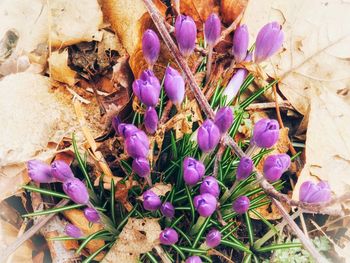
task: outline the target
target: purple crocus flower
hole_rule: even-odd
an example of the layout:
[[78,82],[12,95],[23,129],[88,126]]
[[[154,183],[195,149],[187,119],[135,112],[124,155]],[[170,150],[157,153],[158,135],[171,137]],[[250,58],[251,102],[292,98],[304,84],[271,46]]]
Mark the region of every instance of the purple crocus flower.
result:
[[238,165],[236,176],[237,180],[242,181],[240,180],[244,180],[249,177],[249,176],[253,170],[253,162],[251,158],[247,156],[243,157],[242,157]]
[[200,194],[208,193],[216,197],[216,198],[219,196],[220,192],[220,188],[216,178],[211,176],[207,176],[203,181],[200,186]]
[[100,221],[100,217],[99,214],[96,209],[89,207],[88,207],[84,209],[84,215],[87,220],[92,223],[96,223]]
[[263,168],[264,176],[268,181],[273,182],[279,179],[285,171],[289,168],[291,161],[289,155],[285,154],[278,154],[276,155],[271,155],[266,158]]
[[191,157],[187,157],[184,159],[183,166],[183,174],[185,183],[189,185],[193,185],[197,184],[204,175],[205,173],[205,167],[203,163]]
[[188,258],[187,258],[185,262],[186,263],[202,263],[202,261],[200,257],[198,256],[192,256]]
[[89,199],[89,195],[86,187],[84,183],[80,180],[76,178],[68,178],[63,184],[63,191],[69,196],[71,200],[78,204],[82,204],[84,205],[88,204]]
[[51,166],[42,161],[38,160],[31,160],[27,162],[27,166],[28,174],[32,181],[33,181],[37,183],[50,183],[55,181],[55,179],[52,175]]
[[221,243],[221,232],[216,229],[211,229],[206,236],[206,242],[207,246],[213,248],[217,246]]
[[150,175],[150,170],[151,172],[150,165],[148,159],[147,159],[143,157],[137,157],[139,158],[135,158],[132,163],[132,169],[138,176],[142,177],[146,177]]
[[162,204],[160,210],[162,214],[166,217],[170,218],[174,217],[175,213],[175,209],[173,205],[169,202],[166,202]]
[[118,134],[120,136],[127,138],[131,135],[139,130],[136,126],[132,124],[120,123],[117,128]]
[[51,172],[53,177],[59,181],[63,182],[70,178],[73,178],[74,176],[74,175],[70,167],[67,163],[62,160],[55,160],[51,165]]
[[217,206],[217,202],[216,197],[210,194],[206,193],[203,194],[195,196],[193,201],[194,205],[195,208],[200,215],[200,216],[205,217],[207,217],[211,215],[215,212]]
[[143,193],[143,205],[144,209],[150,211],[154,211],[160,208],[161,204],[161,201],[158,195],[156,195],[152,190],[148,190]]
[[154,65],[157,60],[159,56],[160,48],[160,43],[159,39],[157,35],[153,30],[149,29],[147,29],[144,33],[142,39],[142,48],[143,54],[145,59],[149,65]]
[[120,136],[118,129],[118,127],[121,123],[121,121],[119,117],[118,116],[114,116],[112,119],[111,123],[114,130],[116,134],[116,135]]
[[212,13],[207,19],[205,23],[204,29],[205,39],[208,44],[208,45],[213,46],[220,36],[221,32],[221,25],[220,18],[214,13]]
[[147,136],[143,131],[139,130],[138,130],[126,138],[125,143],[125,149],[129,156],[136,158],[141,157],[146,158],[148,155],[150,144],[149,146],[149,141]]
[[247,55],[247,51],[249,42],[249,36],[248,29],[246,25],[241,25],[235,30],[233,40],[233,48],[232,50],[236,63],[240,63],[240,62],[244,61]]
[[221,135],[220,132],[219,128],[214,124],[214,122],[207,118],[198,130],[197,137],[197,141],[200,149],[204,152],[208,152],[212,151],[216,147],[220,140]]
[[176,231],[172,228],[166,228],[159,234],[160,243],[164,245],[172,245],[176,243],[177,243],[178,239],[178,235]]
[[175,35],[178,45],[180,52],[186,57],[188,57],[193,51],[195,47],[196,38],[197,30],[196,25],[192,18],[190,16],[180,15],[179,15],[176,20],[175,25]]
[[222,134],[226,133],[226,132],[231,126],[234,120],[233,113],[230,107],[226,106],[228,107],[223,107],[218,110],[215,116],[214,122],[215,124],[219,129],[221,133]]
[[148,108],[145,113],[144,118],[144,124],[146,129],[148,133],[153,134],[156,132],[158,124],[158,116],[156,110],[152,107],[148,107]]
[[245,69],[238,69],[229,82],[222,94],[222,96],[226,96],[226,105],[234,99],[238,93],[239,90],[241,86],[246,78],[248,74],[248,71]]
[[331,190],[329,184],[325,181],[321,181],[317,184],[313,182],[309,181],[306,181],[302,183],[302,184],[299,191],[299,197],[300,201],[307,203],[318,203],[329,202],[331,199]]
[[233,210],[238,214],[243,214],[248,211],[250,205],[250,201],[248,197],[244,196],[240,196],[234,201],[233,206]]
[[185,83],[183,78],[178,71],[173,68],[169,66],[166,69],[164,83],[164,88],[167,95],[172,102],[176,105],[177,105],[181,104],[184,98],[185,90]]
[[254,55],[255,59],[254,59],[256,63],[259,63],[267,59],[276,53],[282,46],[282,45],[284,38],[284,34],[282,30],[281,29],[281,25],[277,22],[271,22],[262,27],[258,33],[255,45],[255,51]]
[[150,70],[146,70],[142,72],[140,79],[135,80],[132,85],[135,96],[137,96],[139,100],[147,106],[150,106],[155,107],[158,102],[159,97],[160,93],[160,85],[159,81],[152,71]]
[[76,226],[72,224],[70,224],[68,223],[65,227],[65,228],[64,232],[69,236],[73,238],[79,238],[83,236],[81,235],[83,235],[81,230]]
[[261,148],[269,148],[271,147],[278,141],[279,137],[279,125],[277,121],[273,119],[272,119],[265,118],[260,120],[254,125],[253,134],[252,140],[254,144]]

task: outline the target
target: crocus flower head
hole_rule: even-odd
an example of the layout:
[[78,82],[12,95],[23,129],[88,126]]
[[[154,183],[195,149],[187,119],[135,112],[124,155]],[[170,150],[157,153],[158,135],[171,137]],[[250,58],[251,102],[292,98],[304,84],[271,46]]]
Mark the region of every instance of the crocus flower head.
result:
[[219,129],[221,133],[222,134],[226,133],[226,132],[231,126],[233,122],[234,116],[233,118],[233,113],[230,107],[226,106],[228,107],[223,107],[218,110],[215,116],[214,122],[215,124]]
[[175,209],[173,205],[169,202],[166,202],[162,204],[160,209],[162,214],[166,217],[170,218],[174,217],[175,213]]
[[51,168],[52,176],[59,181],[63,182],[70,178],[73,178],[74,176],[74,175],[70,167],[67,163],[62,160],[56,160],[51,164]]
[[147,159],[143,157],[137,157],[139,158],[135,158],[132,163],[132,169],[138,176],[142,177],[146,177],[150,175],[150,170],[151,172],[150,165],[148,159]]
[[160,238],[160,243],[164,245],[172,245],[176,243],[177,243],[178,239],[178,235],[176,231],[172,228],[166,228],[160,233],[159,240]]
[[158,123],[158,116],[156,110],[152,107],[148,107],[148,108],[145,113],[144,118],[144,124],[146,129],[148,133],[153,134],[154,134],[157,129]]
[[221,136],[219,128],[214,124],[214,122],[209,119],[206,119],[198,130],[197,136],[197,140],[199,148],[204,152],[208,152],[212,151],[216,147],[220,140],[220,136]]
[[183,174],[185,183],[189,185],[193,185],[197,184],[204,175],[205,171],[205,167],[203,163],[191,157],[187,157],[184,159],[183,166]]
[[278,140],[279,136],[279,125],[277,121],[273,119],[264,118],[264,119],[259,120],[254,126],[253,132],[253,136],[252,140],[258,147],[263,148],[269,148],[273,146]]
[[248,211],[250,205],[250,201],[248,197],[244,196],[240,196],[234,201],[233,205],[233,209],[236,213],[241,214],[243,214]]
[[100,217],[96,209],[89,207],[88,207],[84,209],[84,215],[87,220],[92,223],[96,223],[100,221]]
[[127,138],[131,135],[139,130],[136,126],[132,124],[120,123],[117,127],[118,135],[123,137],[126,138]]
[[190,55],[193,51],[195,47],[196,36],[197,32],[196,24],[190,16],[180,15],[179,15],[176,20],[175,25],[175,35],[178,45],[180,52],[186,57]]
[[245,179],[248,178],[251,173],[253,169],[253,162],[251,158],[247,156],[243,157],[242,157],[238,165],[236,176],[237,180],[239,180],[240,181]]
[[321,181],[317,184],[313,182],[309,181],[304,181],[300,187],[299,196],[300,201],[307,203],[318,203],[329,202],[331,199],[331,190],[329,184],[325,181]]
[[28,174],[32,181],[33,181],[37,183],[50,183],[54,181],[54,177],[52,176],[51,169],[50,165],[49,165],[42,161],[38,160],[31,160],[27,162],[27,166]]
[[132,85],[134,94],[138,97],[139,100],[147,106],[150,106],[155,107],[158,102],[159,97],[160,93],[160,85],[159,81],[152,71],[150,70],[146,70],[141,73],[140,79],[135,80]]
[[207,19],[204,26],[204,32],[206,41],[209,45],[213,46],[220,36],[221,30],[221,25],[220,18],[214,13],[212,13]]
[[68,178],[63,184],[63,191],[69,196],[71,200],[78,204],[82,204],[84,205],[88,204],[89,199],[89,195],[86,187],[84,183],[80,180],[76,178]]
[[221,243],[221,232],[216,229],[211,229],[206,236],[206,242],[207,246],[213,248],[217,246]]
[[81,235],[83,235],[81,230],[76,226],[72,224],[68,224],[65,226],[65,230],[64,230],[67,235],[73,238],[79,238],[83,236]]
[[266,158],[263,168],[264,176],[268,181],[273,182],[280,179],[280,178],[285,171],[289,168],[291,161],[289,155],[285,154],[279,154],[275,155],[271,155]]
[[153,30],[149,29],[147,29],[144,33],[142,39],[142,49],[144,57],[148,64],[153,65],[157,60],[159,55],[160,49],[160,43],[159,39],[157,35]]
[[156,195],[152,190],[148,190],[143,193],[143,205],[144,209],[148,210],[149,211],[154,211],[160,208],[161,204],[161,201],[158,195]]
[[220,188],[216,178],[211,176],[207,176],[203,181],[200,186],[200,194],[208,193],[216,197],[216,198],[219,196],[220,192]]
[[247,51],[249,42],[249,36],[248,29],[246,25],[241,25],[235,30],[233,40],[233,48],[232,50],[236,63],[240,63],[240,62],[244,61],[247,55]]
[[216,209],[217,203],[216,197],[210,194],[206,193],[202,194],[195,196],[193,201],[194,205],[195,208],[200,215],[200,216],[205,217],[207,217],[213,214]]
[[239,90],[241,86],[246,78],[248,74],[248,71],[245,69],[238,69],[229,82],[222,94],[222,96],[226,96],[226,105],[234,99],[238,93]]
[[256,64],[257,63],[259,63],[267,59],[276,53],[282,46],[283,41],[284,39],[284,35],[280,24],[276,22],[271,22],[262,27],[258,33],[255,45],[255,51],[254,55]]
[[202,261],[200,257],[198,256],[190,256],[192,257],[188,257],[185,262],[186,263],[202,263]]
[[177,105],[181,104],[184,98],[185,90],[185,83],[183,78],[178,71],[173,68],[169,66],[166,69],[164,83],[164,88],[167,95],[172,102],[176,105]]
[[146,158],[148,154],[149,150],[149,141],[147,136],[142,130],[138,130],[128,137],[126,138],[125,143],[125,149],[129,156],[136,158],[141,157]]

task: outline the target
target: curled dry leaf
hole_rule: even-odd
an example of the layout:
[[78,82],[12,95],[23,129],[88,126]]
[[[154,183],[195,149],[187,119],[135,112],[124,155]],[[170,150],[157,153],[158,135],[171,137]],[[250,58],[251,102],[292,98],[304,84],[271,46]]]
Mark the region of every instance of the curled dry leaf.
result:
[[68,84],[69,86],[73,86],[75,84],[76,80],[76,72],[72,70],[72,69],[68,67],[68,51],[69,50],[65,49],[61,52],[57,51],[51,53],[51,55],[48,61],[50,65],[50,75],[52,79],[60,82]]

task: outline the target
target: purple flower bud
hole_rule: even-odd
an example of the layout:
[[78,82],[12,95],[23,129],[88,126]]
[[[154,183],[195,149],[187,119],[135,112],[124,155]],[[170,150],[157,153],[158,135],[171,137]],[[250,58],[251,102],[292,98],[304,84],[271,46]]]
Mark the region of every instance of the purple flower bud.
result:
[[195,208],[200,215],[200,216],[205,217],[207,217],[211,215],[215,212],[217,206],[217,202],[216,198],[213,195],[206,193],[203,194],[195,196],[193,201],[194,205]]
[[289,155],[285,154],[279,154],[275,155],[271,155],[267,157],[264,163],[263,169],[264,175],[267,180],[271,182],[278,180],[282,175],[289,167],[291,162]]
[[147,29],[144,33],[142,39],[142,49],[144,57],[148,64],[153,65],[157,60],[159,55],[160,49],[160,43],[159,39],[157,35],[153,30],[149,29]]
[[148,156],[149,148],[149,141],[147,136],[143,131],[139,130],[138,130],[126,138],[125,143],[125,147],[126,151],[129,155],[130,156],[134,158],[142,157],[146,158]]
[[118,116],[114,116],[112,119],[111,124],[112,122],[112,126],[114,130],[117,135],[121,135],[119,133],[118,127],[121,123],[120,118]]
[[188,258],[187,258],[185,262],[186,263],[202,263],[202,261],[200,257],[198,256],[192,256]]
[[214,13],[212,13],[207,19],[205,23],[204,30],[205,37],[206,41],[209,45],[213,46],[220,36],[221,30],[221,25],[220,18]]
[[241,181],[249,177],[249,176],[253,170],[253,162],[251,158],[246,156],[244,157],[242,157],[238,165],[236,176],[237,180]]
[[161,201],[158,195],[156,195],[152,190],[148,190],[143,193],[143,200],[144,198],[143,205],[144,209],[148,210],[149,211],[154,211],[160,208],[161,204]]
[[317,184],[310,181],[306,181],[301,185],[300,189],[299,196],[300,201],[308,203],[318,203],[329,202],[331,199],[331,191],[330,187],[328,183],[324,181],[321,181]]
[[234,116],[233,118],[233,113],[230,107],[221,107],[217,112],[215,116],[214,122],[215,124],[219,129],[222,135],[223,134],[231,127],[231,126],[233,122]]
[[86,187],[84,183],[80,180],[76,178],[71,178],[66,180],[63,184],[63,190],[71,199],[73,201],[78,204],[82,204],[86,205],[88,203],[89,199],[89,195]]
[[147,106],[150,106],[155,107],[158,102],[159,97],[160,93],[160,85],[159,81],[152,71],[150,70],[145,70],[141,75],[140,79],[135,80],[133,83],[133,91],[135,95],[136,96],[137,96],[139,100]]
[[81,235],[83,235],[81,230],[76,226],[72,224],[69,224],[69,223],[65,226],[65,230],[64,230],[67,235],[73,238],[79,238],[83,236]]
[[146,129],[148,133],[153,134],[154,134],[157,129],[158,123],[158,116],[156,110],[152,107],[148,107],[148,108],[145,113],[144,118],[144,124]]
[[248,197],[244,196],[240,196],[234,201],[233,205],[233,209],[236,213],[241,214],[243,214],[248,211],[250,205],[250,201]]
[[135,158],[132,163],[132,169],[138,176],[142,177],[146,177],[150,175],[150,166],[149,161],[145,158],[141,157],[137,157],[139,158]]
[[175,213],[175,209],[173,205],[169,202],[164,202],[166,203],[163,203],[160,209],[162,213],[165,217],[171,218],[174,217]]
[[70,167],[67,163],[62,160],[55,160],[51,165],[51,172],[53,177],[59,181],[63,182],[70,178],[73,178],[74,176],[74,175]]
[[166,69],[164,83],[164,88],[167,95],[171,101],[175,104],[181,104],[184,98],[185,90],[185,83],[183,78],[178,71],[173,68],[169,66]]
[[258,147],[263,148],[269,148],[271,147],[278,141],[279,137],[279,125],[277,121],[273,119],[264,118],[264,119],[259,120],[254,126],[253,132],[253,136],[252,140]]
[[84,209],[84,215],[85,217],[89,222],[96,223],[100,221],[100,217],[99,214],[96,209],[88,207]]
[[191,157],[187,157],[184,159],[183,166],[183,174],[185,183],[189,185],[194,185],[198,183],[204,175],[205,173],[205,167],[203,163]]
[[218,127],[209,119],[205,120],[201,127],[198,129],[197,140],[199,147],[203,152],[208,152],[212,151],[216,147],[220,140],[220,131]]
[[132,124],[121,123],[118,125],[117,132],[118,130],[118,135],[124,137],[124,138],[128,138],[131,135],[139,130],[136,126]]
[[241,62],[244,61],[247,55],[247,51],[249,42],[249,36],[248,29],[246,25],[241,25],[235,30],[233,40],[233,48],[232,50],[236,64]]
[[236,96],[241,86],[246,78],[248,74],[248,71],[245,69],[238,69],[236,73],[235,73],[226,87],[222,94],[222,96],[226,96],[226,104],[233,100]]
[[197,32],[196,24],[190,16],[180,15],[179,15],[176,20],[175,25],[175,35],[178,45],[180,52],[186,57],[190,55],[193,51],[195,47],[196,36]]
[[255,45],[255,63],[259,63],[267,59],[277,52],[282,46],[282,45],[284,38],[284,34],[279,23],[275,22],[271,22],[262,27],[258,33]]
[[200,186],[200,194],[208,193],[216,197],[216,198],[219,196],[220,192],[220,188],[218,183],[215,177],[209,176],[203,180],[203,181]]
[[211,229],[206,236],[206,242],[207,246],[213,248],[217,246],[221,243],[221,232],[216,229]]
[[160,243],[164,245],[172,245],[176,243],[177,243],[178,239],[178,235],[176,231],[172,228],[166,228],[159,234]]
[[32,181],[39,183],[49,183],[54,182],[54,179],[51,172],[51,166],[42,161],[38,160],[31,160],[27,162],[27,166],[28,174]]

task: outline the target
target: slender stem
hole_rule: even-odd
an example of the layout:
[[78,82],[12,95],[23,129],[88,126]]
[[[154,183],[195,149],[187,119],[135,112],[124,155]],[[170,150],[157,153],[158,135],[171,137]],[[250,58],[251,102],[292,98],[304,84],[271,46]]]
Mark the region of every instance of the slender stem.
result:
[[211,72],[212,63],[213,47],[212,45],[208,45],[208,54],[207,61],[206,76],[205,80],[208,84],[210,76]]

